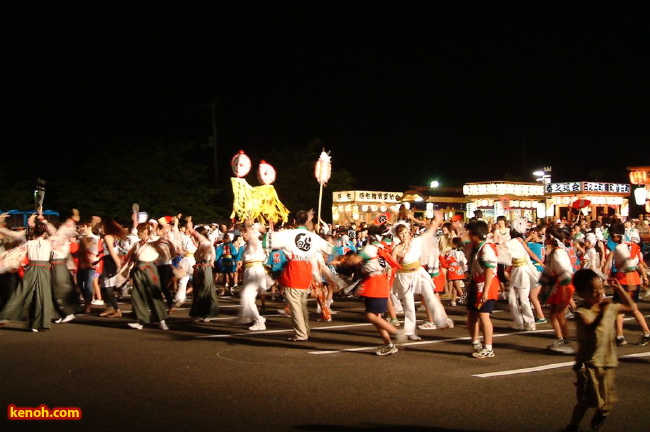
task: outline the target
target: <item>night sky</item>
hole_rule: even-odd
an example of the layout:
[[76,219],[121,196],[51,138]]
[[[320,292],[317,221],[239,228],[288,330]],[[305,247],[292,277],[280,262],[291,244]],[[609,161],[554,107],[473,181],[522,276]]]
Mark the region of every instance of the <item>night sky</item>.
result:
[[532,171],[552,164],[554,181],[587,180],[590,171],[602,171],[601,181],[626,182],[628,166],[650,165],[649,10],[640,2],[583,3],[563,2],[348,2],[175,2],[124,2],[68,6],[59,2],[2,2],[4,82],[2,96],[4,141],[10,152],[32,159],[31,150],[38,150],[39,160],[58,161],[66,151],[69,170],[100,147],[126,148],[130,145],[153,146],[189,142],[206,142],[212,131],[210,101],[217,100],[218,142],[223,171],[235,151],[289,146],[298,149],[317,138],[332,152],[333,164],[351,171],[361,189],[400,190],[438,178],[445,184],[502,179],[506,173],[533,182]]

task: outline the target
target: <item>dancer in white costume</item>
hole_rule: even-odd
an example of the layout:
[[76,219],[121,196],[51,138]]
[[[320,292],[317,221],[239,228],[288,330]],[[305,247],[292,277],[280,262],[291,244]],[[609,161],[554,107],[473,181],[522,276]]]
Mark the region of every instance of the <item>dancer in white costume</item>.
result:
[[270,285],[267,280],[268,277],[264,266],[266,259],[266,255],[261,242],[260,237],[265,231],[264,227],[258,224],[251,224],[249,220],[245,222],[245,231],[241,234],[246,243],[243,255],[243,287],[240,298],[241,309],[239,322],[248,322],[253,321],[253,325],[249,327],[249,330],[257,331],[266,329],[265,323],[266,319],[260,314],[256,305],[256,298],[258,293],[263,294]]
[[530,300],[530,290],[538,285],[539,274],[532,263],[529,255],[528,248],[523,238],[526,232],[528,221],[524,218],[518,218],[512,222],[510,238],[505,244],[511,257],[512,263],[510,271],[510,279],[508,285],[508,298],[513,320],[513,328],[520,330],[535,330],[535,319],[532,310]]
[[186,295],[188,283],[193,272],[193,268],[196,263],[195,257],[194,255],[198,247],[195,239],[191,236],[179,231],[177,225],[178,221],[176,219],[174,232],[178,232],[178,236],[180,244],[180,249],[182,256],[178,266],[178,279],[177,290],[175,295],[174,304],[175,308],[181,307],[187,299]]
[[435,218],[423,234],[413,239],[408,223],[399,222],[393,226],[395,236],[399,238],[400,244],[394,247],[392,256],[402,267],[396,274],[393,286],[393,290],[397,292],[404,308],[405,315],[404,330],[409,340],[415,341],[422,339],[415,334],[416,324],[416,314],[414,298],[414,294],[421,294],[429,310],[433,313],[434,321],[438,329],[449,328],[453,327],[453,321],[449,319],[439,298],[435,295],[433,281],[421,264],[420,259],[441,223],[443,219],[441,211],[435,211]]

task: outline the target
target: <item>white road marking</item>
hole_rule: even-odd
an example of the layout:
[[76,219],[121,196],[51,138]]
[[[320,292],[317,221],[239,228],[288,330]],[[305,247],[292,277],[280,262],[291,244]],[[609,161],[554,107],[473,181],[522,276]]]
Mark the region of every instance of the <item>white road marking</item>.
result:
[[[294,331],[291,327],[286,329],[276,330],[252,331],[243,333],[225,334],[199,336],[196,338],[224,338],[236,336],[256,335],[261,334],[283,333],[288,332],[292,332]],[[371,326],[371,323],[364,323],[362,324],[355,324],[334,326],[314,327],[310,329],[313,331],[323,331],[346,328],[365,326]]]
[[[416,341],[399,344],[399,346],[423,345],[434,344],[445,342],[451,342],[455,341],[470,340],[469,335],[464,337],[446,339]],[[317,351],[308,352],[311,354],[318,355],[325,354],[333,354],[343,352],[352,352],[368,350],[377,350],[378,345],[353,348],[349,348],[337,350]],[[503,337],[521,334],[536,333],[553,332],[552,328],[547,330],[524,331],[500,334],[494,334],[493,338]]]
[[[534,367],[510,370],[502,371],[480,374],[473,375],[471,376],[482,378],[487,378],[497,376],[503,376],[536,372],[541,371],[558,368],[572,366],[575,364],[575,361],[571,361],[569,362],[557,363],[545,365]],[[640,357],[645,357],[650,356],[650,352],[645,352],[641,353],[637,353],[620,356],[619,358]]]

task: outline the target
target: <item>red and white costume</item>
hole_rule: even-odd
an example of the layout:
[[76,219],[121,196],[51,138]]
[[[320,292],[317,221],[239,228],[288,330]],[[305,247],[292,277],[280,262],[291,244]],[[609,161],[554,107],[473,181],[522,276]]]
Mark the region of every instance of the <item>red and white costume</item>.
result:
[[316,234],[302,227],[296,229],[274,232],[271,237],[271,248],[283,250],[288,261],[281,275],[278,280],[279,284],[285,287],[285,296],[289,304],[296,340],[304,340],[308,339],[310,332],[308,320],[307,299],[312,281],[320,281],[320,270],[311,263],[316,261],[316,254],[324,253],[330,254],[333,246]]

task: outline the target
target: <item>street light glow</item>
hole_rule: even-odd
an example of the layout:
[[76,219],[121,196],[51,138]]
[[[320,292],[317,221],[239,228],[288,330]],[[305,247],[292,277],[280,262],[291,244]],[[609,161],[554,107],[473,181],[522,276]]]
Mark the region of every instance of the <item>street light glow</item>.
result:
[[439,182],[437,180],[433,180],[432,182],[431,180],[430,186],[431,188],[435,188],[439,186]]
[[532,173],[534,175],[540,177],[545,175],[545,172],[541,170],[537,171],[536,171]]

